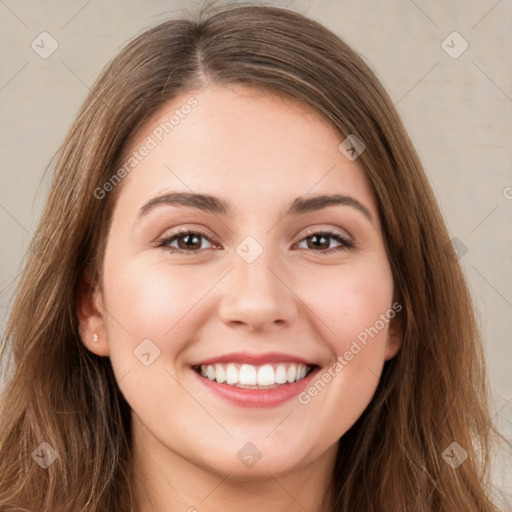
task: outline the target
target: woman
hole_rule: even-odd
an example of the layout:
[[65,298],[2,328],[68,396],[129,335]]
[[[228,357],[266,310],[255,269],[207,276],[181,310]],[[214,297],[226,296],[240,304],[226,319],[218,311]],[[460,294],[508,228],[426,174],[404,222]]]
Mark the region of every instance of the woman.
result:
[[125,48],[104,71],[85,102],[62,147],[52,187],[18,291],[6,334],[15,367],[3,397],[0,442],[0,502],[3,510],[48,511],[300,510],[323,511],[497,511],[486,495],[488,452],[492,428],[487,407],[484,364],[470,296],[433,194],[417,156],[386,92],[358,55],[322,25],[280,8],[248,6],[228,9],[205,19],[168,21],[142,34]]

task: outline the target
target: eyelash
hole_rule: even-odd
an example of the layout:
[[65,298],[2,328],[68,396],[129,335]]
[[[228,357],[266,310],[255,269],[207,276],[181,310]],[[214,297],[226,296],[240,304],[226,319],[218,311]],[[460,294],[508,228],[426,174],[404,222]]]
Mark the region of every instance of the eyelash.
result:
[[[320,231],[313,231],[306,234],[299,242],[300,242],[315,235],[319,235],[334,239],[341,244],[339,247],[323,250],[316,251],[312,250],[313,252],[317,252],[322,255],[336,253],[343,250],[352,250],[355,248],[355,244],[344,237],[344,236],[337,232],[329,230],[322,230]],[[184,235],[195,235],[204,238],[213,243],[204,232],[184,229],[157,241],[157,247],[161,247],[164,248],[172,253],[181,254],[197,254],[201,252],[205,249],[186,250],[168,247],[170,243]]]

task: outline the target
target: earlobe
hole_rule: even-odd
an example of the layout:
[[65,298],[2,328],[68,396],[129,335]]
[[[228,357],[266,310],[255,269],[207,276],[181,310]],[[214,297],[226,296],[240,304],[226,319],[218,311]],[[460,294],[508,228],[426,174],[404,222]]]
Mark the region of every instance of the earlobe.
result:
[[401,341],[394,341],[392,338],[390,341],[389,339],[386,348],[385,356],[385,360],[389,360],[395,357],[398,353],[401,347]]
[[91,281],[89,277],[84,274],[77,285],[75,297],[76,311],[79,324],[79,332],[83,343],[88,350],[99,356],[109,356],[109,348],[107,339],[105,317],[101,294],[97,288]]
[[401,330],[391,325],[389,330],[388,335],[386,342],[385,360],[389,360],[395,357],[401,349],[403,336],[402,335]]

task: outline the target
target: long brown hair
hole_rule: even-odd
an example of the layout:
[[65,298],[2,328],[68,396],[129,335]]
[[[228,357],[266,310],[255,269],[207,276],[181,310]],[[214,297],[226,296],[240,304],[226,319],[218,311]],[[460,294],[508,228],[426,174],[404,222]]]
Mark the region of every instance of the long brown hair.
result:
[[[209,83],[241,84],[305,103],[326,119],[342,139],[354,133],[367,147],[358,160],[364,168],[377,201],[394,280],[396,298],[404,307],[400,315],[403,344],[398,356],[387,362],[374,398],[354,426],[340,439],[338,456],[332,480],[333,510],[337,512],[411,512],[497,511],[488,498],[488,468],[492,427],[488,410],[485,367],[470,294],[435,199],[414,148],[386,92],[364,61],[336,35],[312,20],[284,8],[235,5],[211,14],[201,11],[196,19],[169,20],[147,31],[126,46],[104,70],[85,101],[60,150],[50,194],[19,282],[2,349],[4,365],[8,363],[6,348],[12,350],[12,368],[1,403],[0,448],[0,510],[120,512],[130,511],[133,476],[130,409],[119,389],[108,358],[92,354],[81,341],[76,314],[76,286],[86,270],[101,285],[102,260],[111,214],[122,183],[100,200],[97,192],[118,169],[119,159],[131,136],[165,103],[183,93],[197,90]],[[459,454],[459,467],[447,463],[442,453]],[[45,469],[35,462],[38,456],[50,463],[56,452],[58,458]],[[460,456],[459,446],[469,455],[463,462]]]

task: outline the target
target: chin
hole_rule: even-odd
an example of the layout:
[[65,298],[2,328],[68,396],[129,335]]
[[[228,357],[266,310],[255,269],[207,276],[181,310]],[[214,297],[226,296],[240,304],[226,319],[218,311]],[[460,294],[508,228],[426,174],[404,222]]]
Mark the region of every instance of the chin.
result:
[[[275,477],[286,475],[307,465],[311,454],[298,453],[295,447],[291,446],[284,449],[282,445],[269,443],[260,443],[260,448],[256,447],[256,443],[247,442],[237,449],[233,457],[230,453],[223,452],[210,460],[205,460],[203,464],[207,466],[213,471],[223,476],[229,474],[229,478],[238,481],[255,481],[269,479],[269,474]],[[304,441],[301,446],[308,446]]]

